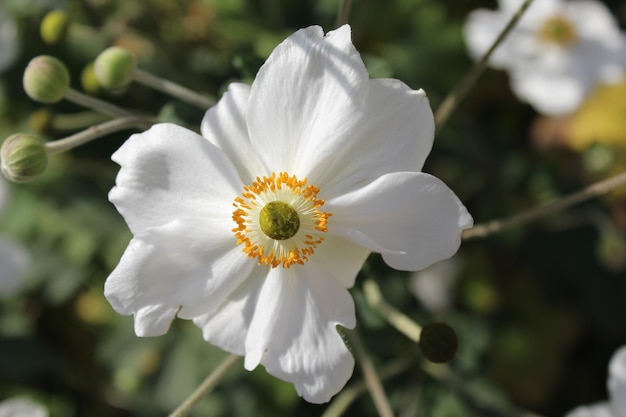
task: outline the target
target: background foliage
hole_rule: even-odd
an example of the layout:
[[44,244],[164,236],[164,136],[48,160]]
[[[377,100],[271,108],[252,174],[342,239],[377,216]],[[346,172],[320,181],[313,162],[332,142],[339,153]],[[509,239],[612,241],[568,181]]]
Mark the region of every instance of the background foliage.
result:
[[[510,402],[549,416],[560,416],[575,406],[606,398],[606,368],[612,351],[626,342],[626,277],[625,204],[617,192],[612,197],[588,203],[525,228],[465,243],[459,254],[461,268],[452,295],[452,308],[433,314],[409,292],[410,275],[388,269],[377,255],[372,255],[352,292],[357,302],[358,330],[379,368],[397,359],[421,360],[417,346],[393,329],[366,304],[360,284],[365,276],[374,276],[388,301],[419,323],[443,319],[457,330],[461,348],[451,365],[467,386],[499,403]],[[107,198],[118,168],[109,157],[129,135],[128,131],[52,158],[50,169],[36,182],[11,187],[12,199],[0,218],[0,232],[26,244],[33,258],[21,293],[0,298],[0,399],[24,393],[47,405],[52,416],[163,416],[175,408],[226,355],[203,341],[200,332],[191,322],[176,321],[166,337],[136,338],[131,317],[117,316],[102,295],[103,284],[132,236]],[[40,54],[56,55],[69,66],[74,87],[130,108],[140,109],[191,126],[198,126],[202,112],[135,84],[122,94],[104,93],[82,71],[105,46],[122,45],[137,53],[141,68],[217,97],[234,80],[249,82],[275,45],[298,28],[316,23],[331,31],[339,8],[336,0],[6,0],[1,4],[17,19],[20,35],[20,57],[0,78],[0,137],[19,131],[35,132],[48,139],[63,137],[94,116],[67,102],[45,107],[31,101],[21,89],[22,70],[31,58]],[[610,173],[621,172],[626,136],[623,110],[608,121],[597,121],[608,104],[600,98],[582,116],[567,120],[545,120],[511,94],[505,73],[488,70],[444,130],[439,133],[425,170],[443,179],[468,207],[477,222],[503,217],[564,195]],[[434,109],[471,66],[460,31],[467,12],[479,7],[496,8],[496,0],[354,0],[350,17],[354,41],[373,77],[393,77],[427,91]],[[298,399],[292,386],[266,374],[262,367],[250,373],[238,366],[210,397],[201,402],[194,416],[321,416],[327,405],[312,405]],[[399,415],[434,417],[504,415],[487,411],[461,388],[428,376],[417,364],[384,384]],[[46,12],[57,7],[68,11],[74,22],[66,41],[48,46],[39,37],[39,25]],[[376,416],[370,397],[361,396],[345,415]],[[626,21],[624,1],[606,1],[623,25]],[[623,125],[603,135],[595,127]],[[567,141],[580,136],[585,145],[573,146]],[[624,96],[617,94],[617,106],[626,106]],[[358,366],[349,386],[361,378]]]

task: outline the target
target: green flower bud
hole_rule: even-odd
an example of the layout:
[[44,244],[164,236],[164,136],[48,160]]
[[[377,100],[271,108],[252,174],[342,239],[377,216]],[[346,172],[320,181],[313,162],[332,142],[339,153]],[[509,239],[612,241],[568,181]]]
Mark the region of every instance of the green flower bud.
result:
[[94,63],[94,70],[99,82],[104,88],[112,90],[118,90],[124,88],[132,81],[135,68],[135,57],[127,50],[120,47],[110,47],[103,51],[96,59]]
[[69,23],[69,18],[66,12],[59,10],[53,10],[48,13],[41,22],[40,31],[41,36],[45,43],[50,44],[54,44],[58,43],[64,39],[68,31]]
[[426,359],[434,363],[446,363],[451,361],[455,357],[458,350],[458,339],[456,333],[452,327],[445,323],[440,322],[426,324],[422,329],[419,342],[419,348]]
[[95,72],[93,62],[85,66],[81,74],[81,84],[82,88],[85,92],[89,94],[96,95],[100,94],[102,90],[100,83],[97,78]]
[[44,103],[54,103],[62,99],[69,88],[70,80],[69,72],[64,64],[59,60],[51,56],[39,56],[32,59],[26,67],[23,78],[23,87],[29,97],[36,101]]
[[32,180],[39,176],[46,168],[48,160],[47,153],[42,142],[32,135],[19,133],[11,136],[5,140],[0,149],[0,167],[4,176],[11,181],[18,183],[24,183]]

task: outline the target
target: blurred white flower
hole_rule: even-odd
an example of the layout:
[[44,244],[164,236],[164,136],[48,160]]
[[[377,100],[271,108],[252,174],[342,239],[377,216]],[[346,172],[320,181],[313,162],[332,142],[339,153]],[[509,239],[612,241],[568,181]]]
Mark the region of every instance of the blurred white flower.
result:
[[626,417],[626,346],[623,346],[615,352],[609,364],[609,377],[608,381],[609,401],[602,402],[587,406],[581,406],[576,408],[567,414],[566,417]]
[[18,38],[17,27],[13,19],[4,8],[0,5],[0,73],[2,72],[12,65],[17,56],[18,48]]
[[0,402],[0,417],[48,417],[48,411],[39,404],[25,397],[17,397],[9,399]]
[[400,270],[417,270],[453,255],[460,245],[460,231],[472,225],[472,218],[454,193],[438,179],[420,171],[433,143],[434,123],[432,111],[423,90],[415,91],[394,79],[370,79],[360,56],[352,44],[350,27],[346,25],[325,35],[320,27],[301,29],[277,46],[261,69],[252,85],[232,84],[220,102],[206,113],[201,128],[203,136],[173,124],[160,124],[143,133],[132,136],[112,157],[122,167],[110,196],[135,236],[105,285],[105,295],[118,313],[135,315],[135,332],[141,336],[165,334],[173,317],[191,319],[202,329],[206,341],[245,358],[245,368],[251,370],[261,363],[269,373],[294,384],[298,393],[310,402],[326,402],[343,387],[352,374],[354,361],[336,326],[355,327],[354,303],[348,292],[370,251],[380,252],[389,265]]
[[409,286],[410,290],[426,309],[433,313],[442,313],[450,308],[452,300],[452,293],[457,282],[461,265],[461,259],[457,256],[438,262],[430,266],[423,270],[415,272],[411,276]]
[[[575,111],[598,83],[616,83],[622,79],[626,66],[626,38],[611,13],[603,3],[595,0],[538,0],[533,2],[504,42],[495,51],[489,63],[494,67],[508,70],[513,90],[519,98],[531,104],[538,111],[547,115],[563,115]],[[464,29],[465,39],[470,53],[476,60],[486,52],[524,0],[499,0],[500,9],[496,11],[481,9],[473,11],[468,17]]]

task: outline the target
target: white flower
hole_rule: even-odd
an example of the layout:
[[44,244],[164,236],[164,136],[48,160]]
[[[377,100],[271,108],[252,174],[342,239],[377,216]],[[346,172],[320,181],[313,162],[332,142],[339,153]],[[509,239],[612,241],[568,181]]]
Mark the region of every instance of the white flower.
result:
[[8,13],[7,13],[0,4],[0,72],[2,72],[13,64],[17,56],[18,48],[17,28],[15,23]]
[[568,413],[566,417],[626,417],[626,346],[623,346],[615,352],[609,364],[609,370],[608,389],[610,398],[609,401],[595,404],[588,406],[580,406]]
[[[493,54],[490,63],[494,67],[509,70],[513,90],[520,99],[528,102],[540,112],[549,115],[561,115],[570,113],[576,110],[590,91],[599,83],[616,83],[622,79],[626,64],[626,39],[613,16],[604,4],[595,0],[538,0],[533,2],[511,33]],[[476,10],[469,15],[464,30],[470,54],[477,59],[488,49],[524,0],[499,0],[501,10],[495,11],[482,9]]]
[[423,270],[413,273],[410,278],[409,289],[425,308],[433,313],[442,313],[450,308],[452,300],[452,292],[459,276],[459,272],[462,262],[457,256],[435,263]]
[[48,417],[48,411],[36,402],[24,397],[16,397],[0,402],[0,417]]
[[126,220],[134,236],[120,262],[105,284],[105,295],[118,313],[135,315],[135,332],[141,336],[165,334],[174,316],[191,320],[202,329],[206,341],[245,358],[245,368],[251,370],[262,363],[270,374],[294,383],[298,393],[310,402],[326,402],[343,387],[353,372],[354,360],[335,327],[355,327],[354,303],[348,291],[370,251],[380,252],[388,265],[401,270],[417,270],[454,254],[460,245],[460,230],[472,226],[472,219],[454,193],[435,177],[419,172],[432,146],[434,131],[433,115],[424,92],[412,90],[397,79],[371,79],[351,41],[349,25],[325,34],[319,26],[298,30],[276,48],[260,70],[252,86],[234,83],[218,104],[207,112],[201,124],[202,136],[173,124],[160,124],[130,138],[112,157],[122,167],[109,197]]

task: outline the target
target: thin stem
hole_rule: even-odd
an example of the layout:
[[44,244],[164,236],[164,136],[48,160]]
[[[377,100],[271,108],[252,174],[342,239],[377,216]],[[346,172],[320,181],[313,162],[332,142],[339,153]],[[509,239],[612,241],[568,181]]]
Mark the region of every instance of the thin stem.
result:
[[446,365],[438,365],[427,362],[422,362],[422,370],[430,376],[455,390],[470,400],[476,408],[497,415],[509,417],[542,417],[541,415],[525,410],[516,407],[501,401],[495,400],[492,397],[485,395],[483,391],[474,389],[469,383],[458,376]]
[[[327,408],[321,417],[338,417],[342,415],[357,398],[367,392],[367,387],[365,383],[361,381],[342,390],[340,394],[336,396],[332,402]],[[406,359],[398,359],[382,367],[379,373],[380,380],[385,381],[409,369],[414,365],[413,361]]]
[[521,5],[517,12],[515,13],[489,49],[467,74],[449,95],[442,102],[435,113],[435,122],[438,129],[440,129],[444,126],[454,110],[474,85],[486,67],[489,59],[494,51],[501,43],[515,26],[528,7],[529,7],[533,0],[525,0]]
[[64,97],[64,98],[82,106],[89,108],[114,117],[131,117],[133,114],[122,108],[102,100],[93,97],[80,92],[69,87]]
[[373,363],[370,358],[357,332],[352,330],[349,334],[352,344],[353,350],[360,364],[364,377],[365,383],[371,395],[380,417],[393,417],[393,412],[383,388],[380,378],[377,373]]
[[339,5],[339,9],[335,27],[339,27],[347,23],[348,22],[349,12],[350,12],[351,0],[341,0]]
[[59,131],[59,130],[72,131],[85,128],[94,124],[101,123],[111,119],[110,117],[99,112],[96,112],[92,110],[87,110],[81,112],[70,114],[54,114],[52,115],[50,124],[53,129]]
[[421,327],[406,315],[396,309],[391,305],[387,303],[383,297],[379,287],[373,279],[367,278],[363,286],[364,294],[368,304],[374,308],[380,314],[394,327],[417,344],[419,342],[421,333]]
[[532,222],[565,209],[569,207],[607,193],[612,190],[626,184],[626,172],[625,172],[612,177],[589,186],[580,191],[558,200],[553,201],[503,220],[496,220],[464,230],[462,236],[463,239],[479,238],[483,237]]
[[180,406],[169,415],[169,417],[184,417],[188,415],[201,399],[212,391],[221,381],[232,367],[239,361],[240,357],[236,355],[229,355],[202,383]]
[[59,140],[49,142],[44,145],[48,154],[51,155],[67,151],[114,132],[127,129],[134,127],[144,127],[155,122],[150,119],[131,117],[124,117],[115,119],[96,125],[90,127],[82,131],[75,134]]
[[136,68],[132,78],[138,82],[159,91],[172,96],[189,103],[203,110],[206,110],[215,104],[214,100],[199,94],[194,91],[173,82],[161,78],[140,69]]

